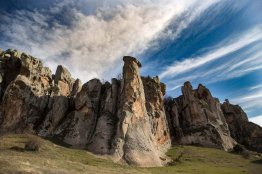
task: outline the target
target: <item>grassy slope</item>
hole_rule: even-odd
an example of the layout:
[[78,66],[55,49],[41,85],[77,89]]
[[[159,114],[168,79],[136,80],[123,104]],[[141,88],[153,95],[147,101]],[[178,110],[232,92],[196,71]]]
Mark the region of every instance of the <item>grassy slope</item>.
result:
[[[173,166],[150,168],[140,168],[127,166],[123,166],[116,164],[109,160],[99,158],[83,150],[71,149],[54,144],[47,140],[42,139],[42,149],[38,152],[18,151],[23,148],[25,143],[31,135],[11,135],[0,138],[0,173],[57,173],[55,174],[64,173],[101,173],[105,174],[110,173],[175,173],[195,173],[193,174],[202,173],[210,173],[214,174],[219,173],[228,173],[232,174],[245,173],[253,173],[262,174],[262,159],[258,157],[251,157],[250,159],[246,159],[239,155],[232,154],[219,150],[206,148],[187,146],[180,146],[172,148],[168,153],[170,157],[175,159],[182,151],[184,154],[179,162],[178,162]],[[16,146],[16,150],[9,149]]]

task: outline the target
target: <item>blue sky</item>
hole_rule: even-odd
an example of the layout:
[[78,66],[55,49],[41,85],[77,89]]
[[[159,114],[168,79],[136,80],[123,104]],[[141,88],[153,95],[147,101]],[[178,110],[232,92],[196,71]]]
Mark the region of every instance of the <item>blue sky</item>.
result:
[[140,59],[143,65],[141,71],[142,75],[159,76],[168,86],[167,94],[175,97],[181,94],[180,86],[189,79],[194,87],[201,83],[208,87],[214,96],[219,98],[222,103],[227,97],[232,103],[241,105],[252,121],[262,124],[262,13],[262,0],[207,0],[203,1],[191,0],[94,0],[80,0],[76,1],[70,0],[0,0],[0,49],[14,48],[41,58],[54,72],[58,64],[63,64],[71,71],[73,76],[85,82],[92,78],[109,79],[121,72],[122,64],[121,58],[125,55],[132,55]]

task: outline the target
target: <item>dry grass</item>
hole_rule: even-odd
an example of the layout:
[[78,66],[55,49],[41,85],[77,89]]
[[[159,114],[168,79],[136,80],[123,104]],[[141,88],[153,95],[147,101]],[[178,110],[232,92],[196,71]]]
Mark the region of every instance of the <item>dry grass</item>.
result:
[[124,166],[114,163],[110,160],[105,158],[101,158],[93,155],[84,150],[72,149],[55,144],[48,140],[42,139],[38,139],[41,144],[41,147],[37,153],[30,151],[25,151],[24,148],[25,144],[36,136],[28,135],[9,135],[0,138],[0,173],[6,174],[11,173],[19,173],[23,174],[34,173],[34,174],[41,173],[67,174],[90,173],[102,174],[127,173],[129,174],[134,173],[179,173],[183,174],[198,173],[210,173],[214,174],[219,173],[238,174],[242,173],[261,174],[262,168],[262,158],[253,156],[247,159],[244,158],[240,155],[228,153],[221,150],[188,146],[178,146],[173,148],[167,153],[172,159],[177,161],[172,166],[149,168],[140,168],[128,166]]

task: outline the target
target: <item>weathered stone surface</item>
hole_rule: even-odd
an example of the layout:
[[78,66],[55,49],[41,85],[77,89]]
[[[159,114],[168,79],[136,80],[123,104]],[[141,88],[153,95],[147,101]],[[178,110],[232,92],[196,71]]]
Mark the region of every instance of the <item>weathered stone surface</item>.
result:
[[99,108],[99,104],[101,92],[102,85],[100,81],[96,79],[94,79],[84,84],[81,90],[77,95],[75,101],[75,105],[76,111],[74,111],[67,116],[63,122],[58,128],[55,133],[55,136],[63,141],[76,147],[86,147],[89,142],[90,142],[92,137],[94,133],[97,122]]
[[129,164],[133,165],[144,166],[161,166],[162,162],[160,159],[160,154],[156,147],[156,143],[153,135],[151,131],[150,121],[147,112],[145,104],[145,97],[143,85],[141,78],[139,74],[139,68],[141,65],[135,58],[127,56],[123,58],[124,62],[123,73],[123,78],[121,86],[120,97],[121,104],[118,111],[118,116],[119,120],[117,130],[117,132],[113,146],[115,159],[117,161],[124,161]]
[[95,132],[91,141],[88,146],[88,150],[95,153],[100,154],[109,154],[111,149],[113,139],[116,131],[117,123],[118,119],[116,115],[118,98],[118,93],[120,85],[120,82],[116,79],[112,79],[112,84],[111,84],[107,82],[103,85],[102,90],[101,100],[100,107],[99,115],[100,115],[98,119]]
[[149,77],[142,77],[143,84],[145,93],[146,105],[147,113],[149,117],[151,129],[152,134],[154,135],[154,139],[156,140],[157,146],[156,147],[165,152],[170,146],[171,144],[169,130],[166,118],[165,110],[164,105],[164,99],[163,95],[165,94],[165,89],[161,83],[160,82],[158,77],[151,78]]
[[70,97],[75,98],[80,91],[81,91],[82,87],[82,83],[80,79],[78,79],[74,82],[71,92]]
[[223,148],[226,150],[232,149],[236,142],[231,138],[227,123],[221,110],[220,105],[218,99],[213,98],[209,90],[200,84],[196,90],[193,90],[191,84],[187,81],[182,88],[183,95],[177,98],[166,103],[166,108],[168,113],[169,121],[169,126],[172,127],[171,132],[172,136],[174,136],[173,141],[174,143],[183,144],[196,144],[209,147]]
[[230,104],[228,100],[226,100],[221,106],[227,122],[228,123],[231,134],[232,137],[239,143],[243,145],[247,148],[254,151],[261,152],[262,152],[262,129],[260,126],[248,121],[247,115],[246,114],[242,109],[240,106],[236,105]]
[[60,65],[57,68],[54,78],[50,96],[47,110],[47,114],[44,120],[39,129],[39,135],[44,136],[51,135],[68,112],[69,110],[69,97],[68,97],[71,93],[73,89],[74,80],[68,70],[64,67]]
[[40,60],[15,50],[9,49],[0,53],[0,133],[27,132],[36,133],[42,136],[51,136],[79,148],[84,148],[94,153],[111,155],[114,161],[140,166],[160,166],[165,164],[168,160],[164,154],[171,144],[171,138],[173,144],[193,144],[230,150],[236,143],[232,137],[249,149],[262,152],[262,134],[261,127],[249,122],[245,113],[239,106],[231,105],[228,101],[221,105],[218,100],[213,97],[208,89],[201,85],[194,90],[189,82],[186,82],[182,88],[183,95],[175,99],[170,98],[163,101],[166,89],[165,84],[161,83],[157,77],[140,77],[139,70],[141,63],[135,58],[128,56],[124,56],[123,78],[120,80],[112,79],[111,85],[108,81],[104,85],[97,79],[91,80],[83,85],[79,79],[74,80],[68,70],[64,67],[59,65],[54,75],[44,66]]
[[0,55],[0,65],[1,87],[1,95],[0,97],[2,97],[5,90],[10,83],[11,82],[17,77],[20,72],[21,64],[21,55],[19,52],[20,57],[14,56],[15,54],[16,56],[18,51],[9,49],[4,52],[3,51]]
[[[7,63],[5,67],[5,85],[9,82],[2,100],[2,117],[1,132],[17,132],[32,131],[36,127],[39,122],[44,116],[45,111],[48,101],[50,90],[51,76],[51,72],[48,68],[44,67],[41,61],[31,56],[29,56],[23,53],[19,58],[15,51],[10,53],[9,62],[12,62],[9,64]],[[17,69],[10,75],[7,74],[14,69]]]

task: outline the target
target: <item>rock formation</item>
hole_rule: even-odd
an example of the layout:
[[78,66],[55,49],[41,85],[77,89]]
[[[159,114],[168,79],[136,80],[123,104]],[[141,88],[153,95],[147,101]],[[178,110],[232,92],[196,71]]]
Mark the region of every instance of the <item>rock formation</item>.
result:
[[133,57],[125,56],[122,79],[114,79],[110,82],[101,83],[99,79],[92,79],[83,85],[79,79],[74,80],[68,70],[60,64],[54,74],[38,59],[24,53],[9,49],[5,51],[0,50],[0,134],[7,133],[32,133],[40,136],[56,138],[74,147],[86,149],[96,154],[109,155],[115,161],[140,166],[162,166],[168,162],[165,153],[171,145],[171,138],[173,144],[193,144],[230,150],[237,142],[244,145],[249,149],[261,152],[262,146],[261,127],[249,122],[243,110],[238,106],[232,105],[226,102],[221,105],[218,100],[212,96],[209,90],[200,84],[194,91],[190,83],[186,82],[182,88],[182,95],[175,99],[171,98],[164,101],[165,90],[166,86],[156,77],[141,77],[139,70],[141,63]]
[[200,84],[196,90],[193,90],[190,82],[186,82],[182,88],[182,93],[183,95],[179,97],[172,100],[166,101],[166,110],[171,130],[171,134],[174,143],[190,145],[191,144],[195,144],[203,146],[210,147],[222,148],[226,150],[232,149],[236,143],[231,137],[229,129],[221,109],[220,104],[218,99],[213,98],[209,90]]
[[231,135],[237,142],[243,145],[247,148],[254,151],[261,152],[262,152],[262,128],[259,126],[251,122],[249,122],[246,114],[239,105],[231,105],[227,99],[221,106],[225,117],[230,129]]
[[118,93],[120,89],[120,81],[116,79],[112,79],[112,83],[106,82],[102,87],[101,101],[100,105],[99,116],[97,122],[96,128],[92,139],[89,144],[87,148],[94,153],[99,154],[110,154],[110,150],[112,149],[112,141],[116,132],[117,122],[118,121],[117,114],[117,110],[119,94]]
[[84,84],[81,90],[77,95],[75,99],[75,110],[70,113],[56,131],[55,136],[65,142],[76,147],[85,148],[90,141],[94,133],[98,117],[100,102],[101,91],[102,85],[98,79],[94,79]]
[[[161,130],[155,126],[159,130],[154,130],[153,125],[151,129],[150,123],[155,122],[162,122],[157,120],[151,121],[154,119],[158,119],[155,115],[154,108],[150,108],[149,113],[151,113],[154,118],[150,118],[146,107],[146,103],[144,90],[143,83],[140,76],[139,72],[139,68],[142,65],[135,58],[127,56],[123,59],[125,63],[123,69],[123,79],[121,84],[120,95],[120,99],[121,101],[118,112],[118,117],[119,121],[117,127],[117,131],[116,136],[114,142],[114,154],[117,161],[122,160],[130,164],[145,166],[161,166],[162,162],[160,156],[162,155],[160,150],[158,148],[158,144],[162,144],[169,141],[169,138],[165,139],[166,135],[162,134],[162,131],[167,131],[166,126],[161,127],[165,130]],[[163,108],[160,109],[164,112]],[[161,115],[157,116],[161,118]],[[155,131],[161,131],[158,133]],[[154,138],[157,137],[157,140]],[[169,132],[165,132],[166,134]]]
[[4,93],[1,103],[1,115],[2,119],[0,131],[3,132],[16,132],[33,131],[44,116],[46,107],[47,106],[50,92],[52,75],[50,70],[43,66],[42,62],[35,58],[19,52],[14,50],[8,50],[1,54],[1,62],[3,69],[3,81],[1,85]]
[[54,130],[56,129],[58,125],[65,116],[69,110],[69,99],[68,97],[73,89],[74,80],[69,72],[66,68],[60,65],[57,68],[52,84],[51,93],[49,97],[49,99],[47,109],[47,113],[44,120],[39,129],[39,135],[43,136],[52,135]]
[[170,146],[170,138],[169,129],[167,123],[164,105],[164,100],[163,96],[165,95],[165,84],[164,84],[160,82],[158,77],[151,78],[149,77],[142,77],[143,84],[145,93],[145,97],[146,101],[145,103],[150,122],[151,127],[151,131],[154,136],[155,141],[156,139],[157,147],[161,149],[161,148],[165,149]]

